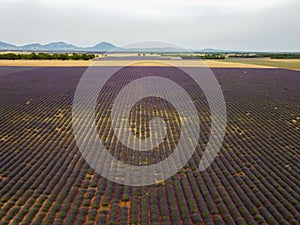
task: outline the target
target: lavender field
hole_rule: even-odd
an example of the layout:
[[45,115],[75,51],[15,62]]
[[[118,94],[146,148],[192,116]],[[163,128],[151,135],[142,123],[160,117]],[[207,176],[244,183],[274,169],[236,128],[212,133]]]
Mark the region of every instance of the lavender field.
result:
[[216,68],[212,70],[220,84],[225,98],[227,110],[227,128],[225,138],[221,149],[211,166],[203,172],[199,172],[198,166],[210,133],[211,124],[209,106],[202,91],[191,78],[176,68],[160,67],[125,67],[111,77],[99,94],[96,110],[96,124],[101,141],[111,149],[110,153],[122,161],[134,165],[148,165],[162,160],[171,154],[178,142],[181,124],[175,108],[166,101],[153,97],[143,99],[132,110],[130,117],[132,131],[135,136],[142,138],[149,136],[147,122],[153,115],[163,117],[168,128],[167,137],[161,145],[151,151],[145,152],[136,152],[122,145],[116,138],[112,129],[110,113],[114,99],[121,89],[135,79],[150,76],[162,76],[176,82],[189,93],[198,111],[201,129],[200,137],[195,153],[187,164],[177,174],[166,180],[150,186],[134,187],[117,184],[107,180],[99,175],[86,163],[77,147],[72,128],[72,106],[74,94],[78,83],[86,68],[82,67],[44,67],[40,68],[0,67],[0,224],[96,224],[103,225],[124,224],[230,224],[300,224],[300,113],[300,72],[282,69],[230,69]]

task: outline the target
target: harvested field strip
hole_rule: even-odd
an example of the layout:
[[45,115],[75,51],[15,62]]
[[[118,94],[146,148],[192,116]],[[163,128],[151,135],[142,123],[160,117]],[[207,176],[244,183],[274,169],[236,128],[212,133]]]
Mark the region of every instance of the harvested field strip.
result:
[[[201,67],[206,66],[213,68],[264,68],[281,67],[274,65],[264,65],[260,64],[244,63],[239,61],[235,61],[229,60],[230,61],[218,60],[206,60],[202,61],[198,60],[147,60],[143,61],[139,60],[120,60],[115,59],[115,60],[90,61],[72,61],[50,60],[0,60],[0,66],[7,67],[14,67],[18,66],[23,67],[86,67],[94,65],[99,66],[125,66],[132,63],[138,63],[134,66],[140,66],[144,67],[151,66],[170,66],[167,64],[171,63],[173,65],[180,67],[180,66],[185,67]],[[202,63],[205,62],[205,64]]]
[[282,59],[283,60],[275,59],[228,59],[230,60],[226,60],[223,62],[242,64],[246,65],[245,64],[262,66],[280,68],[284,68],[294,70],[300,70],[300,60],[296,60]]

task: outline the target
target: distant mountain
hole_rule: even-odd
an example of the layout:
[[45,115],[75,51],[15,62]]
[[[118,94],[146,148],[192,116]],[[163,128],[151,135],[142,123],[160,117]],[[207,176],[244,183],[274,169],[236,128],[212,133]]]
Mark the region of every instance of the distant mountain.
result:
[[7,43],[1,42],[0,43],[0,50],[8,50],[31,51],[38,51],[61,52],[74,52],[78,51],[79,52],[105,52],[109,51],[118,52],[170,52],[181,52],[184,50],[170,47],[144,48],[124,48],[118,47],[108,42],[101,42],[94,46],[85,48],[83,47],[79,47],[68,43],[62,42],[52,42],[48,44],[43,45],[38,43],[29,44],[22,46],[15,46]]
[[116,46],[110,43],[106,42],[102,42],[92,47],[88,47],[84,48],[85,47],[79,47],[68,43],[62,42],[53,42],[43,45],[38,43],[34,43],[21,46],[16,46],[8,43],[2,42],[0,42],[0,50],[5,51],[3,50],[20,51],[39,51],[60,52],[105,52],[116,48]]
[[77,50],[82,49],[74,45],[63,42],[53,42],[51,43],[47,44],[43,46],[44,48],[45,49],[51,51],[55,51],[59,50],[60,51]]
[[168,53],[185,52],[192,52],[192,50],[188,50],[179,48],[167,47],[159,47],[155,48],[118,48],[114,51],[127,52],[160,52]]
[[3,42],[0,42],[0,50],[16,50],[17,46],[7,43]]
[[78,51],[82,48],[80,48],[74,45],[63,42],[54,42],[44,45],[42,45],[38,43],[30,44],[22,46],[17,47],[18,50],[25,51],[63,51]]
[[195,52],[207,53],[213,53],[211,54],[216,53],[242,53],[245,51],[234,50],[236,51],[230,50],[223,50],[208,48],[198,51]]
[[32,44],[25,45],[23,46],[18,47],[17,46],[18,50],[22,50],[35,51],[41,50],[43,49],[43,45],[42,45],[38,43],[34,43]]
[[107,42],[102,42],[92,47],[85,48],[88,50],[93,51],[109,51],[114,49],[118,47],[112,44]]
[[29,51],[60,52],[105,52],[113,50],[113,52],[162,52],[167,53],[186,52],[190,52],[213,53],[224,53],[237,52],[235,51],[225,50],[221,50],[208,48],[201,50],[192,50],[190,49],[186,50],[178,48],[168,47],[157,47],[149,48],[145,47],[137,48],[132,47],[124,48],[118,47],[108,42],[101,42],[94,46],[90,47],[79,47],[72,44],[67,43],[63,42],[53,42],[43,45],[39,43],[35,43],[29,44],[22,46],[17,46],[4,42],[0,42],[0,50],[5,51],[5,50],[20,51]]
[[230,52],[226,50],[213,49],[211,48],[207,48],[202,50],[199,52],[208,53],[215,53],[226,52]]

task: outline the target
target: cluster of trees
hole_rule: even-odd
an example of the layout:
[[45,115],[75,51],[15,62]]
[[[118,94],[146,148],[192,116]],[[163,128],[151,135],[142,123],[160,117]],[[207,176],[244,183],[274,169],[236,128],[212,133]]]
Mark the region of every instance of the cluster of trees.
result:
[[227,57],[232,58],[257,58],[258,57],[257,54],[236,54],[234,55],[230,55]]
[[39,54],[32,52],[34,53],[28,54],[20,54],[10,53],[0,54],[0,60],[88,60],[93,59],[96,57],[95,54],[82,54],[72,53],[74,54],[60,53],[51,54],[43,53],[37,53]]
[[206,54],[204,55],[181,55],[180,57],[183,59],[225,59],[225,55],[221,54]]
[[300,59],[300,53],[209,53],[211,54],[187,55],[183,55],[179,54],[175,55],[166,54],[162,54],[162,56],[169,56],[176,57],[180,57],[183,59],[225,59],[226,57],[231,58],[263,58],[265,57],[273,59]]
[[296,53],[269,53],[267,54],[261,54],[258,56],[265,57],[270,57],[272,59],[300,59],[300,54]]

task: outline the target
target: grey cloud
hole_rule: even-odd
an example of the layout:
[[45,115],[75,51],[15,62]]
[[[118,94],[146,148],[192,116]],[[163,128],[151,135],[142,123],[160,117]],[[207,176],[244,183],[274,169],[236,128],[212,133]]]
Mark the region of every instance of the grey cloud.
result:
[[271,7],[255,11],[231,10],[229,6],[224,9],[210,7],[192,7],[187,5],[181,9],[180,6],[164,6],[156,11],[147,10],[143,12],[132,13],[134,8],[127,9],[117,6],[113,9],[101,8],[98,3],[97,8],[90,4],[81,6],[77,4],[62,5],[39,3],[35,1],[5,1],[1,1],[0,15],[1,27],[0,31],[1,41],[10,42],[14,44],[25,44],[33,42],[46,43],[52,41],[66,41],[81,46],[92,45],[104,40],[120,45],[135,41],[148,40],[158,40],[174,42],[186,47],[199,49],[208,47],[226,49],[265,50],[299,50],[300,31],[299,26],[300,16],[299,12],[300,6],[300,1],[288,1],[279,7]]

